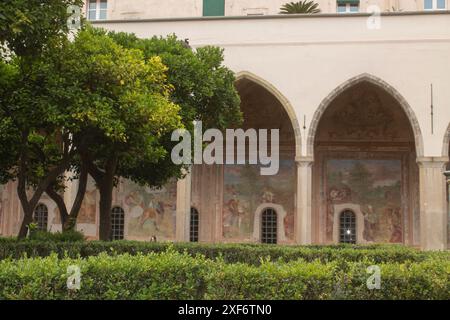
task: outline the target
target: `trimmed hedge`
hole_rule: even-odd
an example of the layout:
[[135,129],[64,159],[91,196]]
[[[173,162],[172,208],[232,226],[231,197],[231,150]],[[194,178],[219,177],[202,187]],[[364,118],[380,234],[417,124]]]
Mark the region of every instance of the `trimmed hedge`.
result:
[[[210,260],[202,256],[194,257],[186,253],[181,254],[172,250],[162,253],[111,256],[104,253],[84,259],[58,258],[56,254],[43,258],[7,259],[0,261],[0,299],[441,299],[450,300],[450,260],[441,256],[431,257],[422,262],[388,263],[381,263],[381,289],[368,290],[366,285],[367,277],[366,268],[372,263],[368,261],[352,262],[335,261],[324,263],[318,261],[308,262],[300,260],[285,263],[263,260],[259,266],[238,263],[234,264],[225,263],[222,259]],[[78,265],[81,270],[81,290],[69,291],[66,286],[68,265]]]
[[12,258],[17,259],[24,256],[31,257],[45,257],[55,253],[60,257],[69,257],[73,258],[95,256],[101,253],[112,255],[128,253],[132,255],[165,252],[169,247],[178,252],[186,252],[193,257],[200,254],[210,259],[222,258],[226,263],[235,263],[242,262],[259,266],[261,258],[269,257],[273,260],[291,261],[301,259],[310,262],[316,260],[323,262],[336,261],[359,261],[366,259],[375,263],[392,262],[402,263],[408,261],[420,262],[434,256],[443,256],[450,260],[450,252],[425,252],[403,246],[381,245],[360,246],[348,245],[324,246],[291,246],[248,244],[215,244],[171,243],[159,243],[128,241],[117,241],[113,242],[91,241],[62,242],[36,241],[30,240],[20,241],[2,238],[0,242],[0,259]]

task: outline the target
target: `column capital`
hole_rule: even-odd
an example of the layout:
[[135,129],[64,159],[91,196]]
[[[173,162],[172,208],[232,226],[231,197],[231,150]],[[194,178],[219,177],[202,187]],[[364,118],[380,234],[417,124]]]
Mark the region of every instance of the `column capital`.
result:
[[305,157],[301,156],[297,156],[295,159],[295,163],[296,162],[298,167],[306,167],[311,166],[314,162],[314,157],[312,156]]
[[443,169],[445,165],[449,162],[449,157],[418,157],[416,161],[417,161],[417,163],[420,167],[429,168],[439,168]]

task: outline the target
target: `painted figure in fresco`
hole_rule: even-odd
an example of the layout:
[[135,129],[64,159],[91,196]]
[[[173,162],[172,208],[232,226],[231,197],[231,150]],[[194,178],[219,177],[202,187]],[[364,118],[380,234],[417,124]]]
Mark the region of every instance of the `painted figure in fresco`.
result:
[[397,208],[392,211],[392,213],[390,221],[392,229],[392,232],[390,240],[391,243],[398,243],[403,241],[403,236],[401,224],[401,208]]
[[130,208],[131,216],[134,217],[139,218],[138,225],[141,229],[147,221],[151,221],[158,232],[158,225],[156,221],[158,216],[157,209],[155,209],[152,202],[150,202],[149,207],[145,207],[144,199],[141,194],[137,191],[133,191],[125,197],[125,202]]
[[374,219],[374,213],[373,208],[371,205],[367,205],[367,210],[364,210],[362,206],[361,208],[364,219],[364,226],[363,237],[367,242],[371,242],[375,241],[374,236],[375,229],[377,225],[377,223],[373,221]]
[[96,196],[97,190],[93,189],[89,191],[86,191],[83,202],[82,203],[79,215],[77,221],[79,223],[83,223],[94,224],[96,219],[95,220],[96,214]]
[[284,219],[284,229],[286,237],[291,238],[289,237],[293,237],[294,231],[294,214],[289,213],[289,214],[286,215]]
[[349,200],[351,195],[351,189],[345,186],[339,189],[334,187],[330,188],[329,195],[330,200],[334,203],[343,202],[343,201],[347,201]]
[[226,204],[231,216],[231,224],[236,226],[240,229],[242,224],[242,220],[245,214],[245,209],[241,206],[238,198],[236,193],[233,193],[233,198],[229,200]]
[[265,188],[262,195],[262,202],[265,203],[274,203],[274,196],[275,196],[273,192],[272,192],[267,188]]
[[153,236],[160,238],[164,241],[175,237],[176,213],[176,182],[168,184],[161,188],[143,187],[128,181],[127,181],[124,187],[125,191],[123,197],[124,204],[127,206],[130,218],[129,223],[129,234],[133,237],[137,237],[148,240]]
[[157,201],[155,205],[154,201],[150,201],[149,206],[148,208],[145,208],[143,202],[140,204],[144,210],[143,213],[140,218],[139,225],[142,227],[147,220],[152,220],[154,224],[155,230],[159,231],[159,227],[158,227],[160,223],[163,219],[163,216],[165,212],[164,205],[164,203],[160,201]]

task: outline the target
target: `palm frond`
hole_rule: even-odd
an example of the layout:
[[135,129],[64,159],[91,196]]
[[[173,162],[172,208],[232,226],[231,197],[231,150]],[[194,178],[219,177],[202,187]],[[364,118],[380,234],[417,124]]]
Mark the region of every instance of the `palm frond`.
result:
[[321,11],[318,4],[313,1],[309,0],[302,0],[304,1],[285,3],[280,9],[280,14],[313,14],[320,13]]

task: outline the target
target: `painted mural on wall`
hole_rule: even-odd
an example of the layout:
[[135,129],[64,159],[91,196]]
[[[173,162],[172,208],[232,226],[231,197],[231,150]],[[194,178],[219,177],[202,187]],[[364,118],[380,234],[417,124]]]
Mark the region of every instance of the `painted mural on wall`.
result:
[[120,195],[124,204],[125,214],[129,216],[128,220],[128,230],[127,237],[132,238],[149,240],[152,236],[156,237],[158,241],[171,240],[175,240],[176,226],[176,193],[177,189],[176,181],[171,182],[159,189],[144,187],[138,185],[130,181],[124,181],[122,191]]
[[327,241],[333,241],[333,216],[340,213],[334,211],[334,206],[338,204],[352,204],[359,205],[364,218],[364,224],[363,237],[365,242],[403,243],[402,211],[401,198],[401,172],[402,166],[400,160],[358,160],[334,159],[327,161],[326,166],[327,173],[326,178],[327,209],[326,224],[326,233]]
[[252,239],[255,215],[255,210],[263,203],[281,205],[287,214],[281,227],[284,231],[285,235],[288,240],[293,240],[294,229],[295,191],[295,165],[293,160],[281,160],[279,174],[272,176],[264,176],[260,175],[260,167],[257,165],[224,165],[224,194],[223,217],[223,238],[244,241]]
[[79,224],[96,224],[96,209],[99,202],[99,196],[98,191],[96,187],[95,182],[90,176],[88,179],[85,195],[78,215],[77,222]]

